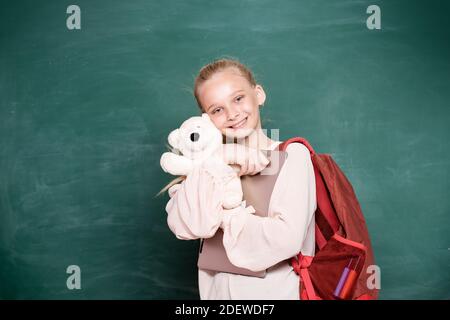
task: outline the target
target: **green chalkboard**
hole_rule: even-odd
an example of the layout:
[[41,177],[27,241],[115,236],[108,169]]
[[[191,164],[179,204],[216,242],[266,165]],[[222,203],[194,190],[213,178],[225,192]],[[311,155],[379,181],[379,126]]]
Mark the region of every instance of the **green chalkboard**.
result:
[[[281,140],[294,136],[305,136],[319,153],[331,153],[353,184],[367,221],[381,275],[381,299],[450,299],[450,129],[450,36],[449,3],[442,1],[326,1],[322,0],[256,1],[147,1],[19,1],[2,1],[0,12],[0,299],[198,299],[196,260],[197,241],[178,241],[167,227],[165,207],[169,196],[154,196],[172,178],[159,168],[159,157],[164,152],[168,133],[198,111],[191,91],[194,77],[202,65],[218,57],[229,56],[238,58],[252,69],[268,96],[261,115],[265,129],[279,129]],[[366,24],[368,5],[377,4],[381,11],[381,29],[369,29]],[[67,267],[77,265],[81,271],[81,288],[69,290]],[[80,29],[69,29],[67,8],[74,3],[80,8]]]

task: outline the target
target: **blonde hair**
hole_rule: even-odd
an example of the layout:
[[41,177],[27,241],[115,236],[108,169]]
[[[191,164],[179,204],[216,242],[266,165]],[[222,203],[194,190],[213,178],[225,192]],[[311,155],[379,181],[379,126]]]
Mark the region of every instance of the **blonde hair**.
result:
[[157,193],[156,196],[157,197],[159,196],[171,187],[176,184],[185,180],[186,178],[186,176],[180,176],[174,179]]
[[[194,87],[193,94],[196,100],[197,104],[202,114],[204,111],[201,105],[198,93],[198,90],[201,84],[208,80],[216,73],[232,68],[236,69],[253,87],[257,84],[254,77],[253,73],[243,64],[234,58],[222,58],[214,60],[213,62],[207,64],[201,68],[199,72],[194,81]],[[170,188],[172,186],[186,179],[186,176],[179,176],[170,182],[163,188],[158,192],[156,196],[160,195]],[[168,146],[169,151],[170,150],[170,146]]]

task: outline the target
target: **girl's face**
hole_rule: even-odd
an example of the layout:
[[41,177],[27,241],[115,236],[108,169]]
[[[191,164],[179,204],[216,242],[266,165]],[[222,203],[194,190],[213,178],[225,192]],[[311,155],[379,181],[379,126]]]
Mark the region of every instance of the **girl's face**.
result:
[[251,134],[254,129],[260,128],[260,123],[259,106],[264,103],[266,96],[264,90],[260,85],[252,86],[247,79],[242,76],[238,70],[230,68],[216,73],[209,79],[201,84],[198,88],[198,95],[203,111],[209,115],[214,124],[225,136],[235,138],[242,138]]

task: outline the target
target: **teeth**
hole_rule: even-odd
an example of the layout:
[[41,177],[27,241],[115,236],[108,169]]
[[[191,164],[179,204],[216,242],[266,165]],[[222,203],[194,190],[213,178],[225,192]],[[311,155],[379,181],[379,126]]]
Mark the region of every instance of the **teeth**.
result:
[[236,128],[242,125],[246,120],[246,118],[244,119],[240,122],[234,126],[232,126],[232,128]]

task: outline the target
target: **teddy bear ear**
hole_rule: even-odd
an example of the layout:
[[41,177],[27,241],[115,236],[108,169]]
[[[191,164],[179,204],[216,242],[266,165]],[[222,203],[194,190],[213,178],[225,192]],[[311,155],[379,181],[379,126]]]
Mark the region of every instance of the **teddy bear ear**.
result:
[[169,134],[168,139],[169,144],[174,148],[178,149],[179,147],[179,139],[180,135],[179,133],[179,129],[175,129]]
[[210,120],[210,118],[208,114],[206,113],[202,113],[202,118],[208,120]]

